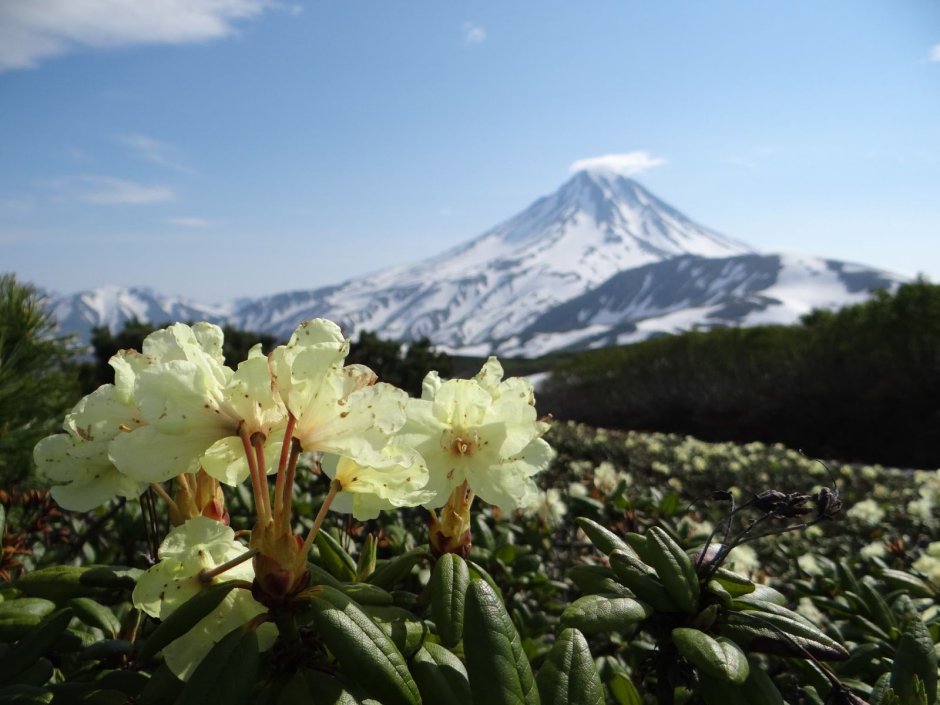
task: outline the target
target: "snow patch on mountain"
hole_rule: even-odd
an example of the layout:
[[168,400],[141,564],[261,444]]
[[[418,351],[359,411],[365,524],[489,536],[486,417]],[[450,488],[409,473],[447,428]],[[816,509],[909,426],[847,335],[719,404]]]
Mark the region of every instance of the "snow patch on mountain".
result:
[[833,308],[864,300],[874,288],[896,286],[903,278],[874,269],[805,255],[761,255],[749,246],[698,225],[630,179],[602,170],[578,172],[557,190],[477,238],[421,262],[382,270],[332,286],[211,306],[138,288],[107,287],[53,300],[60,328],[87,340],[93,326],[107,325],[116,331],[133,317],[156,324],[178,320],[207,320],[287,338],[301,321],[322,316],[336,321],[353,338],[365,330],[407,341],[428,337],[441,350],[466,355],[500,354],[534,356],[557,350],[615,345],[692,328],[794,322],[814,308]]

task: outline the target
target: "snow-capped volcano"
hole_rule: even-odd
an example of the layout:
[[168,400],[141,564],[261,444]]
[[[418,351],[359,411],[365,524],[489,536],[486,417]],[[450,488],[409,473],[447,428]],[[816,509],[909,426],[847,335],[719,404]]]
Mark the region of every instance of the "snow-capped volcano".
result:
[[393,338],[410,339],[426,336],[452,350],[487,352],[495,341],[509,338],[556,305],[592,289],[620,271],[682,255],[725,257],[753,252],[752,248],[697,225],[632,180],[600,171],[580,171],[557,191],[534,202],[525,210],[473,240],[415,265],[390,269],[327,289],[263,299],[239,312],[239,324],[253,330],[276,319],[280,335],[288,334],[298,320],[325,311],[349,331],[374,330]]
[[536,355],[558,349],[616,344],[699,325],[744,325],[765,322],[794,322],[812,307],[835,307],[859,301],[871,286],[894,286],[903,278],[871,268],[811,258],[797,267],[792,258],[757,254],[751,247],[696,224],[632,180],[606,171],[578,171],[554,193],[537,200],[523,211],[472,240],[419,263],[383,270],[332,286],[209,307],[139,289],[102,288],[52,302],[62,330],[86,336],[92,325],[108,325],[117,330],[130,315],[159,324],[175,320],[210,320],[286,338],[302,320],[321,316],[337,321],[353,338],[365,329],[384,337],[411,340],[427,336],[439,347],[454,353]]

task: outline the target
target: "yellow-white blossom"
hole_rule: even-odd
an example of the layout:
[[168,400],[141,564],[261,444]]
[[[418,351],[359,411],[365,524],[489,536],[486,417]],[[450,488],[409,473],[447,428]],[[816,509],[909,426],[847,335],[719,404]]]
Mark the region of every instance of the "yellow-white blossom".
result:
[[392,445],[385,448],[382,454],[383,462],[379,465],[362,465],[347,457],[328,454],[322,459],[322,467],[327,476],[339,483],[340,490],[331,504],[331,510],[343,513],[351,513],[356,519],[363,521],[376,518],[380,511],[391,510],[408,506],[418,506],[431,500],[434,494],[424,489],[428,479],[428,471],[421,456],[412,449]]
[[139,374],[134,391],[144,425],[115,439],[110,451],[113,461],[125,474],[150,481],[162,481],[181,473],[195,473],[201,466],[213,477],[228,484],[236,484],[248,477],[249,469],[239,432],[243,429],[249,436],[259,432],[263,438],[266,466],[273,464],[280,454],[286,411],[275,393],[266,358],[257,345],[236,372],[222,363],[222,330],[212,324],[200,323],[193,326],[174,324],[147,337],[144,342],[143,351],[161,361]]
[[108,361],[115,372],[115,384],[105,384],[78,402],[64,420],[65,433],[49,436],[38,443],[33,453],[39,477],[53,485],[51,492],[56,502],[64,508],[79,511],[87,511],[116,497],[137,498],[152,478],[132,478],[117,469],[108,454],[113,440],[142,425],[141,416],[133,395],[135,381],[138,375],[153,364],[153,358],[131,351],[120,351]]
[[303,323],[294,333],[287,345],[280,346],[271,353],[271,366],[278,391],[287,408],[297,420],[293,435],[305,451],[319,451],[343,456],[362,464],[380,466],[384,463],[383,450],[392,436],[405,422],[406,393],[390,385],[378,382],[374,371],[362,365],[343,365],[349,345],[338,326],[324,319],[317,319]]
[[532,502],[528,505],[521,508],[525,515],[538,518],[544,524],[550,527],[561,522],[567,512],[567,508],[558,489],[550,488],[544,491],[539,491]]
[[548,466],[555,453],[541,437],[548,429],[548,424],[538,420],[534,404],[534,392],[530,382],[521,378],[502,380],[503,369],[495,357],[490,357],[476,377],[443,381],[436,372],[429,373],[424,380],[422,398],[409,400],[408,421],[399,442],[413,446],[424,458],[430,473],[428,488],[435,496],[424,505],[431,509],[443,506],[454,491],[466,482],[470,490],[487,502],[508,511],[527,504],[538,494],[532,476]]
[[[207,517],[194,517],[170,531],[159,549],[159,562],[141,575],[132,595],[134,605],[151,616],[163,620],[206,586],[198,577],[201,572],[211,570],[246,553],[247,547],[235,539],[233,529]],[[166,663],[176,676],[186,681],[213,646],[232,630],[244,625],[268,610],[253,598],[249,590],[236,588],[229,592],[221,604],[199,622],[188,632],[163,648]],[[213,580],[220,582],[231,580],[250,581],[255,577],[251,561],[245,561],[227,570]],[[276,628],[271,624],[262,624],[257,631],[262,650],[270,648],[276,637]]]
[[884,518],[885,512],[877,502],[872,499],[866,499],[855,503],[846,513],[846,516],[856,520],[868,527],[873,527],[879,524]]

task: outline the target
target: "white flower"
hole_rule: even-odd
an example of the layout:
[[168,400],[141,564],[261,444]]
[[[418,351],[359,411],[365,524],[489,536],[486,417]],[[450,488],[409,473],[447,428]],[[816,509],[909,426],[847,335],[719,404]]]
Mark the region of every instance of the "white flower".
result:
[[880,557],[884,557],[886,554],[885,544],[881,541],[875,541],[866,545],[860,549],[860,555],[867,558]]
[[587,488],[582,484],[578,482],[573,482],[568,485],[568,493],[570,497],[587,497],[589,493]]
[[852,518],[869,527],[873,527],[877,525],[884,519],[885,513],[876,501],[871,499],[867,499],[856,503],[845,513],[847,517]]
[[[235,540],[233,529],[206,517],[195,517],[170,531],[159,549],[160,562],[141,575],[131,597],[135,606],[155,618],[165,619],[204,587],[198,575],[246,553],[247,547]],[[193,629],[164,648],[163,652],[166,663],[176,676],[186,681],[211,648],[227,634],[268,610],[256,601],[247,589],[232,589],[218,607],[197,623]],[[246,561],[228,569],[215,581],[240,580],[251,581],[254,577],[252,562]],[[271,624],[263,624],[257,631],[262,650],[270,648],[276,637],[276,628]]]
[[271,354],[271,366],[280,396],[296,420],[294,434],[305,451],[320,451],[340,455],[367,466],[381,466],[387,460],[382,454],[392,435],[402,427],[405,421],[406,393],[388,384],[376,382],[376,375],[367,367],[360,365],[342,366],[349,347],[337,325],[324,319],[316,319],[302,324],[294,333],[286,346],[280,346]]
[[422,458],[412,449],[392,445],[386,447],[383,452],[384,464],[367,466],[359,464],[349,458],[333,455],[325,455],[322,461],[322,467],[327,476],[339,482],[341,489],[331,504],[331,510],[343,513],[351,513],[356,519],[363,521],[377,517],[380,511],[420,505],[432,500],[435,494],[424,489],[428,479],[428,472]]
[[436,372],[429,373],[424,380],[422,399],[408,400],[408,420],[399,442],[412,446],[424,457],[431,475],[427,489],[434,491],[434,499],[424,505],[431,509],[444,506],[453,491],[466,481],[471,491],[488,503],[499,506],[507,511],[528,504],[537,492],[532,476],[548,466],[555,453],[541,437],[549,425],[538,420],[534,406],[534,393],[531,383],[521,378],[512,378],[502,381],[503,370],[496,358],[490,357],[475,378],[442,381]]
[[275,394],[266,359],[258,345],[235,372],[222,363],[222,330],[212,324],[200,323],[191,327],[178,323],[151,334],[144,342],[144,352],[160,361],[137,376],[134,393],[145,425],[116,439],[110,450],[112,460],[126,474],[148,481],[162,481],[184,472],[195,473],[201,466],[213,477],[228,484],[236,484],[247,478],[249,470],[239,430],[244,428],[248,435],[259,433],[264,437],[264,455],[267,469],[277,461],[281,447],[287,412]]
[[121,351],[108,361],[115,371],[115,383],[104,385],[78,402],[65,419],[64,426],[66,433],[47,437],[38,443],[33,453],[39,477],[53,484],[51,492],[56,502],[64,508],[79,511],[87,511],[116,497],[137,498],[146,487],[144,480],[127,476],[114,466],[109,456],[109,449],[114,439],[141,425],[140,412],[132,395],[136,377],[153,363],[152,358],[132,351]]
[[528,516],[535,516],[547,526],[552,526],[562,521],[567,512],[567,507],[562,499],[561,492],[555,488],[550,488],[544,492],[540,491],[532,503],[523,508],[523,512]]
[[929,580],[935,584],[940,584],[940,542],[933,542],[928,545],[926,552],[913,563],[912,567],[925,575]]

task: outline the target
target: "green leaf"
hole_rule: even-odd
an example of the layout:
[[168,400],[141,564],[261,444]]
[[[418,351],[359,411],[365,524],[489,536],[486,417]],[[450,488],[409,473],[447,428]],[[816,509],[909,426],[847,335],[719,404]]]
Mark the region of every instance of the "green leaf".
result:
[[644,562],[622,551],[615,550],[610,555],[610,563],[619,581],[642,601],[650,605],[656,612],[678,612],[680,608],[667,592],[662,582],[653,569]]
[[647,544],[649,552],[649,559],[669,595],[682,610],[688,613],[697,613],[700,593],[700,587],[697,573],[690,557],[665,531],[658,527],[651,527],[647,533]]
[[393,597],[389,592],[375,585],[368,583],[347,583],[341,585],[340,589],[347,595],[361,605],[390,605],[394,602]]
[[672,630],[672,639],[681,654],[702,673],[738,684],[744,683],[749,674],[749,665],[745,654],[737,644],[723,637],[715,639],[701,631],[689,628],[677,628]]
[[446,646],[453,647],[462,639],[466,594],[470,581],[469,569],[463,559],[454,554],[445,554],[439,558],[434,567],[431,579],[431,602],[430,609],[431,617],[435,624],[442,643]]
[[75,616],[88,626],[97,627],[111,637],[116,637],[120,631],[121,627],[120,622],[111,609],[87,597],[72,598],[67,604],[75,611]]
[[16,587],[26,595],[61,602],[77,597],[105,598],[125,590],[132,590],[135,584],[135,576],[142,571],[134,569],[123,569],[118,567],[55,565],[25,574],[16,581]]
[[538,674],[536,681],[542,705],[604,705],[604,691],[592,656],[584,636],[576,629],[569,628],[562,631],[549,653]]
[[444,647],[433,643],[426,643],[414,656],[411,663],[411,669],[421,694],[423,705],[453,705],[471,702],[472,697],[466,669],[460,659]]
[[890,683],[891,688],[899,695],[902,705],[914,704],[915,677],[920,679],[928,703],[934,703],[937,697],[938,663],[936,652],[930,632],[920,619],[913,619],[900,639],[895,654]]
[[379,564],[375,571],[368,578],[369,583],[390,591],[409,575],[414,567],[427,553],[427,549],[422,547],[411,550],[384,563]]
[[[364,701],[358,698],[348,689],[347,685],[332,675],[324,672],[310,669],[304,669],[296,673],[281,690],[277,699],[277,705],[361,705]],[[369,703],[376,702],[369,699]]]
[[598,594],[584,596],[567,606],[559,619],[564,627],[572,627],[587,633],[614,631],[619,632],[634,624],[643,620],[653,612],[649,605],[628,597]]
[[714,574],[711,579],[717,582],[730,594],[734,597],[750,594],[755,592],[756,586],[752,581],[747,578],[725,568],[721,567]]
[[608,592],[607,586],[604,581],[616,578],[613,570],[605,566],[585,564],[578,564],[571,567],[567,573],[567,577],[572,580],[581,592],[586,594],[604,592]]
[[336,538],[331,535],[328,530],[318,531],[315,539],[315,543],[319,551],[317,562],[339,580],[350,582],[355,582],[357,574],[357,564]]
[[464,649],[474,705],[539,705],[539,697],[530,665],[523,649],[519,635],[500,598],[485,580],[475,580],[468,587],[464,621]]
[[577,517],[575,521],[584,532],[595,547],[606,556],[615,550],[620,550],[626,553],[636,554],[630,546],[618,536],[598,523],[586,517]]
[[252,689],[258,677],[260,666],[260,653],[257,634],[253,629],[238,627],[220,640],[201,661],[182,690],[175,705],[204,705],[208,702],[224,703],[228,705],[237,705],[253,701]]
[[233,580],[221,583],[210,585],[185,602],[160,623],[141,648],[139,654],[139,659],[145,661],[151,659],[161,650],[169,644],[190,631],[196,624],[215,609],[235,586]]
[[882,674],[876,682],[869,696],[870,705],[901,705],[900,699],[890,686],[891,672]]
[[46,617],[37,628],[19,640],[0,664],[0,682],[7,682],[31,667],[54,646],[67,627],[73,616],[72,609],[65,608]]
[[47,599],[31,597],[7,600],[7,601],[0,603],[0,620],[7,619],[15,619],[19,617],[32,616],[40,618],[44,617],[51,613],[57,608],[53,601]]
[[487,583],[494,592],[502,599],[502,591],[488,571],[479,564],[473,560],[467,559],[466,562],[469,570],[471,582],[479,581],[481,580]]
[[880,593],[881,589],[875,580],[867,576],[859,583],[861,590],[861,595],[871,619],[884,631],[890,634],[893,628],[897,627],[897,621],[887,603]]
[[614,674],[613,678],[608,682],[608,687],[612,696],[618,705],[643,705],[643,702],[636,688],[626,674],[619,672]]
[[364,581],[375,571],[377,550],[377,544],[373,534],[369,533],[361,549],[357,563],[357,581]]
[[936,596],[936,590],[926,582],[920,578],[904,571],[891,569],[883,569],[880,576],[892,589],[903,589],[915,598],[931,598]]
[[318,636],[336,658],[344,672],[370,694],[386,705],[416,705],[421,702],[418,688],[409,672],[404,658],[394,643],[351,598],[330,586],[319,586],[303,592],[303,599],[309,606],[309,615],[316,627]]
[[845,660],[849,655],[843,646],[814,626],[807,624],[804,620],[781,614],[748,609],[736,612],[727,612],[720,628],[721,633],[752,652],[767,653],[805,658],[804,650],[819,660]]

